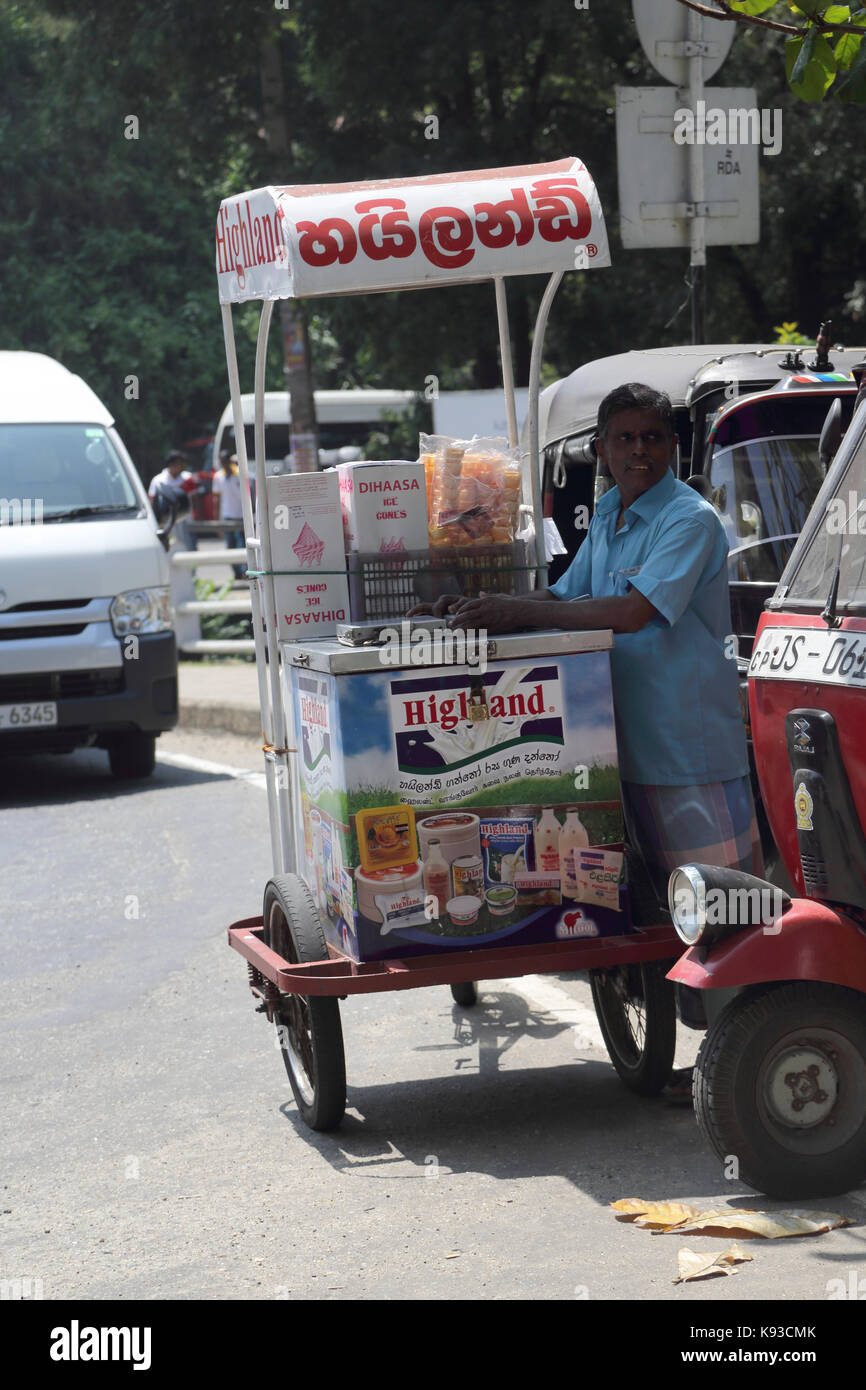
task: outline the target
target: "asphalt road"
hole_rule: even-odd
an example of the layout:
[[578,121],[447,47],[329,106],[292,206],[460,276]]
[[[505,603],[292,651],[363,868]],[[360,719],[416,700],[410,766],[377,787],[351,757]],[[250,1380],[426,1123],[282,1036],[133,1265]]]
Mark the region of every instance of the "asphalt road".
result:
[[[45,1299],[468,1299],[733,1301],[827,1299],[829,1281],[862,1272],[864,1191],[812,1206],[848,1213],[857,1224],[816,1238],[749,1242],[754,1259],[733,1277],[675,1286],[677,1249],[722,1250],[729,1241],[654,1235],[615,1220],[607,1203],[623,1196],[667,1198],[715,1206],[778,1207],[728,1180],[703,1144],[690,1111],[630,1095],[609,1065],[590,1011],[588,984],[578,977],[534,977],[486,986],[476,1010],[457,1009],[446,988],[361,997],[342,1006],[351,1108],[335,1135],[313,1135],[301,1124],[271,1031],[248,995],[244,962],[226,947],[225,926],[258,911],[270,867],[266,804],[260,777],[231,777],[211,765],[260,771],[260,756],[252,740],[176,732],[159,743],[165,760],[148,783],[122,790],[110,780],[104,753],[0,763],[0,941],[2,945],[2,1279],[29,1279]],[[683,1032],[678,1061],[693,1058],[698,1035]]]

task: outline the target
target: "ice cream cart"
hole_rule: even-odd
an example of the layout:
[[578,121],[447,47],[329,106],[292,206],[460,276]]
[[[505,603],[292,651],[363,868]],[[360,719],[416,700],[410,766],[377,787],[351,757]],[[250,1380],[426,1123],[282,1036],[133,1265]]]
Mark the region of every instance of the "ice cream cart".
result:
[[[447,983],[458,1006],[476,1002],[475,982],[545,971],[586,970],[611,1059],[627,1085],[646,1095],[662,1090],[671,1071],[675,1034],[674,994],[660,963],[679,955],[678,940],[661,907],[643,905],[624,840],[608,657],[613,634],[549,632],[489,638],[403,619],[408,607],[433,593],[545,585],[547,567],[538,455],[538,393],[545,326],[562,275],[610,264],[603,215],[590,174],[578,159],[543,164],[356,184],[263,188],[223,200],[216,225],[216,261],[240,471],[261,710],[273,865],[261,915],[231,925],[228,943],[247,959],[251,992],[275,1027],[299,1111],[312,1129],[333,1129],[344,1113],[347,1086],[338,1001],[353,994]],[[440,461],[456,497],[495,484],[501,500],[519,492],[519,525],[477,534],[479,506],[463,506],[466,544],[437,549],[443,527],[428,525],[431,468],[406,461],[350,465],[356,471],[269,478],[263,466],[266,348],[274,300],[483,282],[494,284],[509,434],[498,465],[493,451],[444,445]],[[540,301],[531,358],[527,455],[519,456],[505,289],[507,275],[540,273],[550,277]],[[255,369],[257,494],[252,508],[231,305],[262,300]],[[376,500],[378,488],[389,501],[374,516],[403,519],[408,535],[383,535],[375,553],[353,541],[365,495]]]

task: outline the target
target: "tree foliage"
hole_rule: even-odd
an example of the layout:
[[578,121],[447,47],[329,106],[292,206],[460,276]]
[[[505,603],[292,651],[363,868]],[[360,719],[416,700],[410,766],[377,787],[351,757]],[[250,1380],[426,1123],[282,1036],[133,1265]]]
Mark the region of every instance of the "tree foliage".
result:
[[[0,219],[5,271],[0,307],[0,346],[46,351],[81,373],[111,406],[144,474],[155,471],[166,448],[213,429],[228,395],[213,259],[213,224],[221,196],[267,182],[304,183],[442,172],[580,155],[597,183],[611,238],[612,269],[567,276],[554,305],[546,342],[546,372],[561,375],[603,354],[681,341],[688,335],[685,251],[623,252],[617,233],[615,87],[653,83],[624,2],[578,10],[561,0],[451,0],[439,6],[389,0],[294,0],[289,10],[211,0],[205,8],[173,0],[0,0],[0,77],[5,95],[0,116]],[[842,102],[804,105],[787,86],[783,61],[790,34],[751,25],[742,31],[725,66],[726,83],[759,86],[761,104],[784,110],[783,152],[761,163],[762,239],[760,246],[711,248],[708,260],[707,331],[714,342],[770,339],[773,325],[796,320],[808,332],[829,316],[839,338],[857,335],[866,292],[851,276],[863,262],[866,191],[862,145]],[[316,385],[421,389],[434,376],[440,390],[498,385],[498,346],[492,285],[309,302]],[[276,160],[263,115],[261,55],[264,44],[278,46],[291,158]],[[517,384],[527,381],[532,325],[544,280],[513,278],[508,283]],[[258,309],[248,305],[235,318],[243,383],[250,390]],[[268,387],[282,386],[280,345],[273,329]],[[853,75],[860,62],[859,35],[839,54]],[[808,62],[796,81],[809,82]]]
[[735,22],[771,33],[786,33],[784,58],[786,79],[795,96],[807,102],[819,102],[829,94],[848,104],[866,104],[866,49],[862,43],[866,22],[866,8],[855,5],[828,4],[821,0],[801,0],[797,3],[779,0],[717,0],[718,9],[697,0],[678,0],[682,5],[704,15],[717,17],[719,8]]

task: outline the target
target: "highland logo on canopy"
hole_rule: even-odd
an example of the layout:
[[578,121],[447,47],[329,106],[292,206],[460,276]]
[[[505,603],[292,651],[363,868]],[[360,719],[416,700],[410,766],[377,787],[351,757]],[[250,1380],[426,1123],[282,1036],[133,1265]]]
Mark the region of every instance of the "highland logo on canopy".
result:
[[253,216],[248,196],[241,202],[221,206],[218,215],[216,233],[217,273],[222,274],[255,266],[285,262],[286,256],[282,235],[283,210],[271,213],[268,206]]

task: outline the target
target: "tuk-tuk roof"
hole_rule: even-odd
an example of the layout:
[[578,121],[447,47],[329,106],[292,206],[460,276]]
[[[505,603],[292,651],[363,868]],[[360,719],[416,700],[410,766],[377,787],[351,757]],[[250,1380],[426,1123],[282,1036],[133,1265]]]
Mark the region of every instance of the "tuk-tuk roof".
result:
[[578,368],[568,376],[554,383],[541,394],[539,438],[542,449],[571,436],[594,431],[600,403],[611,389],[630,382],[640,382],[668,394],[675,409],[686,407],[690,387],[701,368],[714,366],[717,373],[722,362],[733,355],[738,361],[743,354],[760,350],[761,344],[704,344],[634,350],[594,360]]
[[589,172],[579,159],[568,157],[547,163],[375,181],[325,185],[268,186],[222,200],[216,226],[216,262],[220,300],[225,303],[385,291],[481,281],[495,277],[605,267],[611,263],[601,203]]
[[[704,396],[718,389],[721,379],[718,366],[723,366],[725,380],[736,381],[739,394],[762,389],[770,389],[777,383],[795,382],[807,386],[822,376],[849,375],[852,367],[864,359],[863,348],[830,349],[829,358],[833,365],[833,372],[821,373],[812,370],[805,364],[815,359],[815,348],[802,346],[798,348],[776,345],[772,347],[741,347],[721,365],[710,361],[698,371],[687,395],[687,405],[691,407]],[[798,353],[802,368],[790,366],[789,359],[790,354]]]

